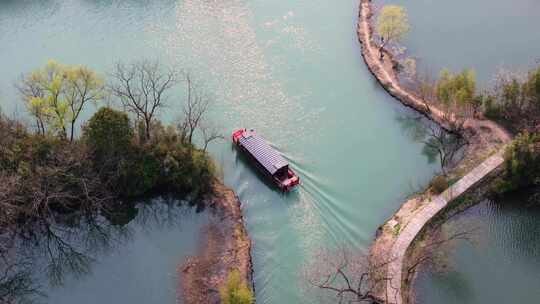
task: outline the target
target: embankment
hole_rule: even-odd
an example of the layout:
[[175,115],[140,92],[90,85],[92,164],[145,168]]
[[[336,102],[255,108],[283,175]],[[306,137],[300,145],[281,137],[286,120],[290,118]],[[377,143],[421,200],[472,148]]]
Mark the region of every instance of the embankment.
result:
[[[376,288],[376,296],[386,303],[407,303],[409,291],[409,272],[404,270],[409,261],[411,248],[415,247],[415,242],[435,220],[444,221],[445,214],[450,214],[452,209],[458,209],[463,206],[451,203],[465,193],[473,190],[484,180],[496,173],[503,161],[503,151],[505,144],[511,140],[510,134],[494,122],[475,118],[467,118],[463,123],[463,135],[469,143],[463,159],[453,170],[452,177],[459,180],[440,195],[433,196],[428,192],[416,195],[408,199],[392,217],[378,229],[376,237],[370,250],[370,262],[374,265],[385,265],[378,275],[388,279],[383,286]],[[369,70],[387,92],[406,106],[410,107],[447,129],[456,119],[453,113],[446,112],[436,106],[434,102],[424,100],[402,86],[395,71],[396,62],[389,50],[381,49],[374,40],[372,22],[373,10],[371,0],[360,0],[357,32],[363,58]],[[380,52],[384,52],[382,60]]]
[[190,304],[209,303],[216,304],[220,303],[219,294],[219,287],[223,285],[229,272],[234,269],[238,270],[243,278],[252,286],[251,242],[244,225],[241,209],[241,204],[235,193],[217,180],[214,184],[214,194],[208,199],[207,204],[212,211],[214,216],[205,229],[206,242],[202,245],[198,255],[190,258],[178,269],[180,280],[179,296],[183,303]]

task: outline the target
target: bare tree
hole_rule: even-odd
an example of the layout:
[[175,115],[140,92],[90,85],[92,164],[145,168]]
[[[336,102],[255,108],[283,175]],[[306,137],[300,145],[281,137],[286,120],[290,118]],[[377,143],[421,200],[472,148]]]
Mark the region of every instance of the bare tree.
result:
[[[337,303],[395,303],[391,299],[396,296],[388,293],[387,284],[390,284],[393,278],[388,272],[388,267],[396,258],[389,255],[384,256],[384,251],[376,260],[355,249],[343,247],[336,250],[322,250],[315,255],[312,264],[306,265],[303,278],[308,282],[309,286],[314,287],[323,291],[322,297],[332,297],[328,300],[337,300]],[[430,237],[410,256],[406,260],[406,279],[410,278],[418,271],[420,266],[429,263],[435,263],[435,253],[446,250],[444,246],[452,245],[456,240],[471,240],[475,229],[461,230],[452,232],[445,236],[441,236],[441,226],[435,228],[435,237]],[[458,212],[449,217],[457,216]],[[308,291],[313,295],[313,290]]]
[[88,170],[89,164],[85,152],[73,146],[66,148],[57,148],[52,151],[45,165],[34,164],[29,178],[22,178],[7,169],[0,174],[0,197],[1,201],[0,219],[2,224],[15,224],[22,219],[29,223],[45,218],[52,217],[60,210],[65,212],[77,210],[84,214],[94,214],[100,211],[108,204],[113,201],[113,195],[103,184],[97,173]]
[[426,71],[419,74],[415,74],[413,81],[413,88],[417,95],[423,103],[427,113],[431,113],[430,104],[435,101],[435,94],[436,80],[433,78],[432,73]]
[[434,252],[442,250],[444,246],[448,245],[458,240],[462,240],[471,241],[471,237],[474,229],[470,230],[466,230],[460,231],[453,233],[446,237],[441,237],[432,239],[422,245],[422,249],[416,252],[411,260],[409,260],[406,266],[407,271],[407,275],[410,276],[417,272],[418,268],[422,265],[426,263],[435,263]]
[[159,62],[146,60],[126,65],[118,63],[112,75],[113,81],[109,86],[112,94],[119,98],[125,108],[136,115],[137,119],[141,120],[144,125],[144,136],[146,140],[150,139],[152,123],[155,118],[158,111],[166,105],[168,98],[168,91],[176,85],[177,77],[177,72],[173,69],[165,69]]
[[0,303],[10,304],[21,303],[31,303],[35,297],[41,295],[39,288],[32,278],[32,263],[27,257],[21,257],[14,253],[15,249],[13,246],[13,239],[11,235],[7,236],[4,231],[1,242],[0,249]]
[[[209,109],[211,99],[206,95],[202,91],[194,82],[192,78],[189,74],[185,74],[186,87],[186,101],[182,110],[182,117],[178,125],[178,128],[180,132],[181,138],[184,143],[193,144],[193,138],[197,129],[200,128],[204,120],[205,115]],[[205,133],[205,145],[212,141],[212,137],[215,137],[212,130],[203,127]],[[211,141],[206,142],[207,139]]]
[[426,137],[423,141],[427,149],[436,153],[439,157],[442,173],[446,175],[446,170],[453,162],[456,156],[462,148],[468,144],[464,137],[460,135],[460,132],[450,132],[430,122],[426,127]]
[[444,174],[447,168],[452,164],[461,149],[469,143],[463,135],[465,131],[464,126],[464,120],[455,118],[449,115],[442,118],[442,123],[443,127],[433,122],[423,118],[420,114],[413,116],[402,116],[397,119],[405,131],[406,129],[413,140],[424,144],[424,154],[430,158],[434,159],[438,156]]
[[224,138],[217,127],[214,125],[206,123],[201,125],[200,128],[203,138],[204,143],[203,146],[203,151],[207,152],[206,151],[209,144],[214,141],[219,140]]
[[325,291],[327,296],[330,296],[339,303],[383,303],[385,300],[378,299],[375,291],[385,285],[390,279],[385,276],[386,271],[382,270],[392,261],[389,260],[377,265],[371,264],[367,256],[345,247],[334,251],[330,250],[320,250],[313,259],[314,263],[306,267],[304,275],[309,285]]

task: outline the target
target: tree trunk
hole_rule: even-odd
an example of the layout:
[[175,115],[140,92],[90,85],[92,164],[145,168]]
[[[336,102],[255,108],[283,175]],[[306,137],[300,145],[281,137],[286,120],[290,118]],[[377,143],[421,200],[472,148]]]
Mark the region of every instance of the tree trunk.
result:
[[189,142],[188,140],[189,144],[192,144],[193,131],[190,131],[189,138],[188,136]]
[[75,121],[72,121],[71,123],[70,138],[70,142],[73,142],[74,136],[74,129]]
[[152,118],[147,116],[145,113],[144,118],[144,122],[145,132],[144,137],[145,141],[146,141],[150,140],[151,136],[151,122]]
[[41,135],[45,135],[45,128],[43,122],[40,118],[37,118],[37,121],[38,131]]
[[67,139],[67,131],[65,126],[66,125],[62,126],[62,133],[61,135],[62,139],[65,139],[63,140]]

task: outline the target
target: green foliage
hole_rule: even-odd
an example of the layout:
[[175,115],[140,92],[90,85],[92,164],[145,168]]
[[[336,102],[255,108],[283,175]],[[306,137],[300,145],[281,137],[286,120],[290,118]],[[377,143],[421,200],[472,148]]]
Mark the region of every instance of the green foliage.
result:
[[98,110],[89,120],[83,130],[83,138],[93,152],[95,157],[99,162],[109,158],[116,158],[127,153],[131,150],[131,143],[133,139],[133,131],[128,117],[126,113],[114,110],[108,107],[105,107]]
[[504,172],[502,178],[496,180],[494,190],[500,194],[516,190],[520,188],[540,184],[540,155],[539,147],[540,135],[525,132],[515,137],[513,141],[507,148],[505,153]]
[[540,66],[534,70],[530,71],[526,82],[524,85],[524,91],[528,102],[532,104],[537,110],[540,110]]
[[161,164],[160,169],[162,179],[161,184],[168,185],[169,190],[182,193],[189,191],[196,195],[208,192],[210,189],[210,185],[215,173],[214,165],[208,154],[203,151],[197,149],[190,144],[182,142],[179,132],[175,128],[169,127],[165,128],[157,123],[153,128],[153,134],[150,141],[144,145],[144,149],[150,154],[157,158]]
[[485,100],[486,98],[485,96],[480,94],[475,96],[470,100],[470,104],[473,109],[473,116],[476,117],[480,108],[485,104]]
[[92,167],[92,163],[88,157],[84,146],[67,142],[54,136],[35,135],[29,132],[18,123],[0,116],[0,172],[0,183],[2,187],[1,197],[5,208],[0,212],[0,223],[12,222],[17,223],[24,220],[40,218],[50,216],[52,212],[83,211],[89,213],[94,212],[98,207],[90,202],[102,202],[107,195],[106,186],[102,184]]
[[494,119],[498,117],[499,117],[500,113],[499,109],[495,104],[495,98],[491,95],[486,95],[483,97],[483,101],[484,115],[489,118]]
[[150,152],[143,149],[135,148],[129,155],[119,163],[119,176],[115,183],[115,187],[121,195],[129,197],[134,197],[147,194],[153,191],[158,187],[161,178],[160,173],[160,160],[150,153]]
[[439,101],[448,106],[463,106],[469,103],[477,103],[474,99],[476,87],[475,72],[470,69],[465,69],[461,72],[457,74],[452,74],[448,69],[443,69],[440,73],[439,78],[436,84],[436,95]]
[[254,301],[253,295],[251,291],[248,287],[245,281],[241,277],[239,270],[233,270],[228,274],[227,279],[224,286],[220,287],[219,291],[222,304],[252,304]]
[[117,203],[119,198],[138,198],[142,196],[161,194],[172,194],[182,197],[197,198],[208,193],[214,180],[214,165],[208,155],[203,151],[182,143],[179,138],[177,129],[171,128],[161,128],[162,132],[153,137],[151,142],[136,145],[129,120],[125,113],[106,108],[102,108],[94,115],[85,127],[83,139],[70,142],[56,136],[30,133],[21,123],[6,118],[0,114],[0,180],[2,190],[0,194],[4,208],[0,212],[0,225],[12,225],[29,220],[38,220],[61,214],[71,213],[84,214],[95,214],[101,210],[109,209]]
[[75,65],[64,65],[50,59],[43,68],[37,69],[31,72],[23,78],[19,87],[24,102],[28,111],[36,120],[37,126],[40,133],[45,134],[48,126],[50,132],[58,134],[62,137],[67,137],[67,129],[70,125],[70,139],[73,140],[75,124],[85,105],[89,102],[97,102],[103,97],[104,91],[103,79],[87,67]]
[[511,79],[508,83],[504,83],[502,86],[502,95],[505,100],[510,104],[514,106],[519,106],[521,94],[521,86],[517,79],[513,78],[515,79]]
[[430,186],[436,194],[439,194],[445,191],[449,186],[448,180],[447,180],[445,176],[441,175],[438,175],[433,178],[430,184]]
[[215,169],[212,161],[206,153],[182,142],[178,131],[172,127],[164,127],[158,122],[154,122],[152,129],[153,134],[150,141],[137,141],[127,114],[108,108],[102,108],[91,118],[85,127],[83,138],[92,152],[95,166],[103,178],[120,195],[128,197],[134,197],[151,193],[160,190],[183,194],[189,193],[196,196],[209,192]]
[[401,230],[401,223],[399,222],[393,226],[392,234],[395,236],[397,236]]
[[[37,220],[54,217],[56,212],[78,212],[82,214],[96,214],[115,205],[119,199],[135,199],[144,196],[170,194],[190,199],[197,199],[211,191],[215,172],[214,164],[206,152],[181,139],[187,129],[179,130],[173,127],[163,127],[153,114],[167,97],[162,94],[173,86],[176,75],[173,70],[163,76],[152,66],[144,66],[138,95],[127,108],[135,113],[139,124],[143,118],[142,131],[136,131],[127,114],[107,107],[99,109],[83,127],[83,136],[79,139],[74,138],[75,123],[88,103],[96,103],[103,99],[105,92],[103,79],[87,67],[76,65],[64,65],[50,60],[45,66],[24,75],[18,87],[26,107],[35,120],[37,133],[27,130],[23,124],[0,115],[0,198],[4,207],[0,211],[0,227],[23,222],[30,217]],[[200,128],[206,137],[206,129],[199,126],[208,104],[201,98],[192,98],[190,132]],[[141,104],[151,106],[142,112],[133,110]],[[153,100],[151,105],[147,99],[150,90]],[[144,140],[136,140],[141,134]]]
[[380,36],[383,40],[383,45],[393,42],[397,42],[408,32],[410,28],[406,11],[403,7],[396,5],[384,5],[381,10],[377,18],[376,23],[376,31]]
[[496,78],[496,83],[490,96],[491,99],[489,104],[485,104],[485,116],[499,121],[517,133],[526,130],[533,132],[540,123],[540,66],[530,71],[527,75],[522,75],[518,73],[507,72],[501,71]]

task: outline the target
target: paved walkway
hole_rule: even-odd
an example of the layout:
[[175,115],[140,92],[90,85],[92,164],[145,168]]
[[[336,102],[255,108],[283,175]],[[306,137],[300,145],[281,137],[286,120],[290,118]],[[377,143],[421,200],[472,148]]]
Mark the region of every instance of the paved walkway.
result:
[[490,157],[478,166],[440,195],[431,199],[431,200],[423,203],[424,207],[418,211],[410,221],[401,230],[391,250],[390,256],[394,259],[388,266],[388,274],[391,280],[387,286],[387,293],[391,303],[402,304],[401,284],[403,276],[402,273],[404,266],[404,258],[407,250],[423,227],[451,201],[457,198],[480,181],[486,176],[501,165],[504,161],[503,152],[501,151]]
[[[390,251],[390,256],[394,259],[388,266],[387,276],[393,279],[387,283],[386,290],[390,303],[403,304],[401,284],[405,253],[418,234],[426,224],[453,200],[457,198],[480,181],[504,162],[502,149],[497,153],[490,157],[466,175],[455,184],[440,195],[424,203],[422,208],[418,210],[410,221],[402,228]],[[380,53],[378,45],[373,42],[371,21],[372,13],[371,0],[360,0],[360,9],[357,32],[359,40],[362,46],[362,55],[370,71],[389,93],[404,104],[413,108],[429,117],[443,126],[448,122],[448,118],[445,117],[446,113],[432,104],[428,109],[422,99],[402,87],[393,69],[393,65],[390,54],[385,53],[384,60],[380,60]],[[492,121],[470,118],[465,121],[464,126],[475,130],[474,134],[479,134],[479,139],[486,142],[490,145],[494,143],[503,145],[511,140],[510,134],[504,129]]]

